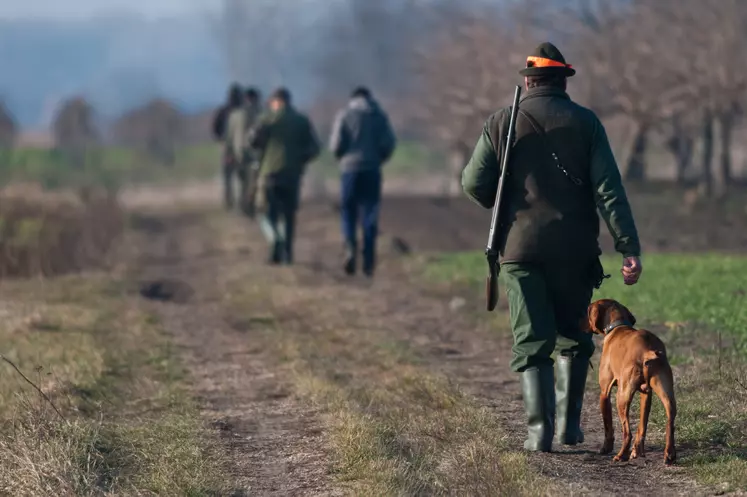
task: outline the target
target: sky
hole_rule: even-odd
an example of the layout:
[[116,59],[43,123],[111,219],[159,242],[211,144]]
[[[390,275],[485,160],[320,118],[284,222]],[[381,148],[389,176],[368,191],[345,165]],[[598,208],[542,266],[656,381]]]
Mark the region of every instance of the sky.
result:
[[22,0],[0,0],[0,19],[13,19],[21,17],[40,17],[56,19],[84,19],[99,14],[103,14],[111,12],[130,12],[137,13],[150,18],[164,17],[207,9],[217,5],[220,0]]

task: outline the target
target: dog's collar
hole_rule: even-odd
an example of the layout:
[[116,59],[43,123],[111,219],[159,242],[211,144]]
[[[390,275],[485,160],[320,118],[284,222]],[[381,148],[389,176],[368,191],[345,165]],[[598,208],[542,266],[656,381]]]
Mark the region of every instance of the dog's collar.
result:
[[632,324],[627,320],[616,320],[611,323],[605,327],[603,331],[605,335],[611,332],[615,329],[622,326],[627,326],[632,327]]

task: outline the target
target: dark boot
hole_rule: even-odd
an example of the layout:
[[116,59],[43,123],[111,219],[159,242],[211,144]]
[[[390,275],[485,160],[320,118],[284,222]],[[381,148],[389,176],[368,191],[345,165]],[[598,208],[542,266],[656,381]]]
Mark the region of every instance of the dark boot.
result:
[[233,179],[233,169],[231,164],[227,162],[230,159],[224,158],[223,179],[224,201],[224,205],[225,209],[229,210],[233,209],[235,201],[234,202]]
[[277,265],[283,263],[284,248],[284,244],[281,242],[276,242],[271,245],[268,259],[268,263],[272,265]]
[[353,275],[356,273],[357,267],[356,249],[354,245],[347,244],[344,249],[343,266],[344,272],[348,275]]
[[524,445],[524,449],[529,451],[550,452],[552,447],[555,416],[555,399],[553,370],[551,366],[529,368],[521,374],[522,392],[527,417],[528,437]]
[[589,362],[587,358],[574,358],[560,355],[557,359],[556,393],[557,405],[557,442],[564,445],[575,445],[584,442],[584,435],[580,425],[582,408]]
[[365,275],[369,277],[373,277],[375,270],[376,263],[375,256],[375,246],[367,246],[363,252],[363,271]]

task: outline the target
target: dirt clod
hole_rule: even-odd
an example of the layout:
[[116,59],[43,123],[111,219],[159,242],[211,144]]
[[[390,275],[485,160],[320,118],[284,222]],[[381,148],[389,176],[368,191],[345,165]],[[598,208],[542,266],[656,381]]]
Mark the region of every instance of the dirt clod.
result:
[[181,304],[187,303],[194,294],[193,288],[188,284],[183,281],[165,279],[150,282],[142,283],[140,287],[140,295],[145,298],[151,300],[176,303]]

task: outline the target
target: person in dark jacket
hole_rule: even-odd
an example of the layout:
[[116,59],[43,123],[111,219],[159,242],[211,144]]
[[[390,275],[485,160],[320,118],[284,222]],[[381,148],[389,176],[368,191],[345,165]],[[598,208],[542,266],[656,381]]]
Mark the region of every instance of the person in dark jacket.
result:
[[[550,451],[555,430],[559,444],[572,445],[584,442],[580,419],[589,361],[594,351],[591,335],[581,331],[580,323],[585,318],[594,288],[598,288],[605,276],[600,261],[598,210],[613,236],[616,249],[623,257],[622,271],[626,285],[636,284],[641,273],[640,245],[635,224],[624,186],[603,125],[593,112],[571,101],[566,91],[567,78],[576,73],[553,44],[543,42],[527,60],[526,68],[519,72],[525,77],[527,92],[520,101],[513,147],[499,219],[501,279],[507,290],[514,341],[511,369],[520,374],[528,427],[528,438],[523,446],[530,451]],[[499,160],[507,146],[506,140],[510,109],[502,109],[488,119],[470,160],[462,174],[463,189],[470,198],[485,208],[493,208],[500,174]],[[554,374],[552,354],[557,353],[557,378]]]
[[308,117],[297,111],[292,105],[290,92],[284,88],[279,88],[271,95],[268,112],[260,118],[258,124],[250,134],[250,145],[260,156],[259,174],[256,199],[257,211],[261,213],[260,227],[270,246],[269,264],[292,264],[297,210],[299,206],[301,183],[308,164],[319,155],[320,146],[315,129]]
[[335,157],[339,161],[341,173],[341,211],[342,231],[345,242],[345,252],[344,271],[350,275],[356,273],[358,244],[357,239],[357,229],[359,221],[362,225],[363,237],[363,273],[371,277],[375,271],[379,208],[381,199],[382,181],[381,167],[389,160],[396,146],[396,139],[387,115],[376,102],[367,88],[359,87],[353,91],[351,99],[346,108],[339,112],[334,123],[330,139],[330,148]]

